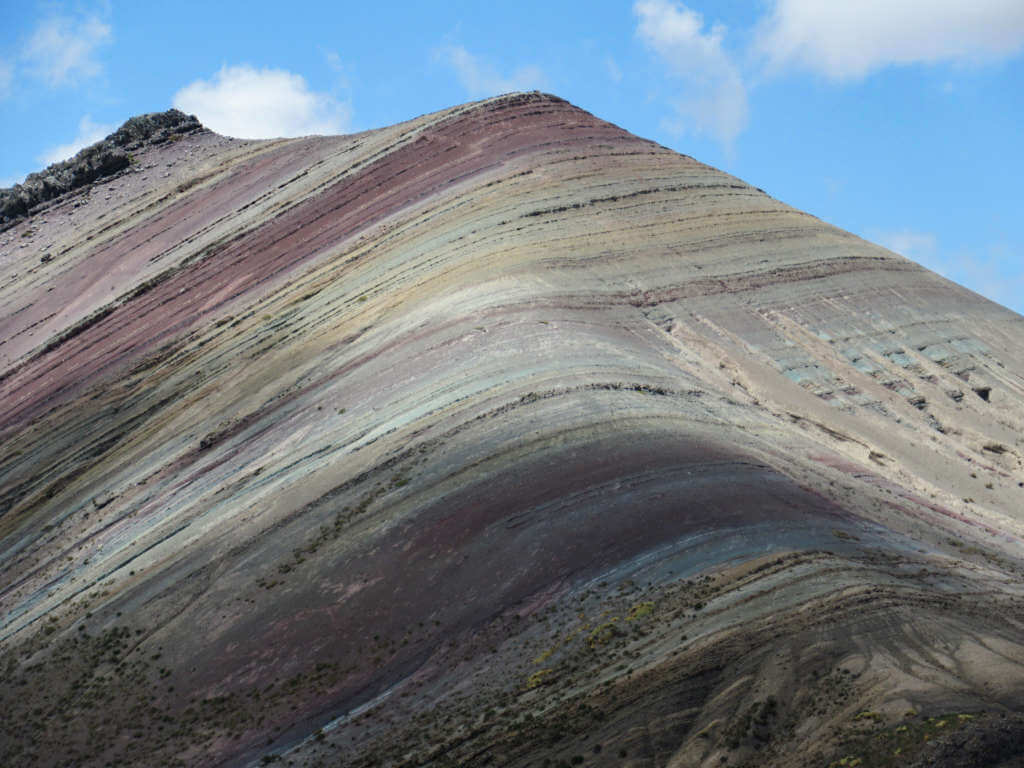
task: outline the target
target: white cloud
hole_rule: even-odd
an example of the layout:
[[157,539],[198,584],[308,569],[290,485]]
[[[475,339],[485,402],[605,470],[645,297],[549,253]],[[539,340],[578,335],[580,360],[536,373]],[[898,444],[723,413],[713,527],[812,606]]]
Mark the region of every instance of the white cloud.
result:
[[672,102],[679,117],[669,126],[679,132],[688,131],[707,134],[725,143],[731,143],[746,125],[748,113],[746,89],[738,68],[723,47],[725,28],[718,23],[705,33],[702,15],[673,0],[638,0],[632,8],[638,19],[637,34],[645,46],[659,57],[669,75],[681,83],[683,93]]
[[80,119],[78,134],[71,142],[54,147],[40,155],[38,159],[46,166],[72,157],[80,150],[104,138],[115,130],[116,126],[112,125],[94,123],[88,114]]
[[303,77],[284,70],[272,69],[256,69],[247,65],[222,68],[210,81],[198,80],[177,91],[172,104],[180,110],[196,115],[205,126],[218,133],[239,138],[270,138],[343,133],[347,130],[351,119],[351,106],[326,93],[311,91]]
[[111,27],[95,17],[77,20],[66,17],[55,16],[41,22],[27,42],[23,54],[33,71],[51,86],[74,84],[80,80],[98,75],[103,68],[95,59],[96,49],[112,39]]
[[514,91],[521,91],[546,88],[547,80],[543,72],[535,66],[520,67],[507,77],[501,75],[490,65],[461,46],[448,45],[435,50],[435,59],[440,59],[453,68],[460,83],[471,97],[486,97]]
[[950,61],[964,63],[978,63],[1011,56],[1024,49],[1024,3],[1019,0],[825,0],[776,0],[772,12],[759,25],[755,49],[766,58],[770,70],[797,67],[820,73],[834,80],[857,79],[890,65]]

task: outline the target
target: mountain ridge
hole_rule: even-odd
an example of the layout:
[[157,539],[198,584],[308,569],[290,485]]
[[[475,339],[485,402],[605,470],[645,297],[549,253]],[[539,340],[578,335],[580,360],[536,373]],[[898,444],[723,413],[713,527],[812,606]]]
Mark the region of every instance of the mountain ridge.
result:
[[478,760],[635,765],[821,764],[853,755],[866,762],[880,739],[924,762],[933,753],[954,765],[945,730],[972,745],[978,762],[1006,752],[1020,731],[1022,470],[1024,359],[1017,316],[900,257],[783,204],[747,184],[543,94],[509,94],[350,136],[242,142],[200,130],[140,148],[131,170],[15,223],[0,241],[0,636],[9,658],[2,703],[25,727],[4,733],[5,758],[26,764],[95,763],[243,764],[280,757],[298,764],[459,764]]
[[128,168],[133,160],[129,151],[139,149],[147,145],[176,140],[189,133],[205,130],[194,115],[186,115],[178,110],[173,109],[160,113],[148,113],[130,118],[118,129],[103,139],[80,150],[71,158],[51,164],[44,170],[29,174],[24,181],[9,188],[0,188],[0,232],[10,227],[17,219],[27,216],[33,209],[56,198]]

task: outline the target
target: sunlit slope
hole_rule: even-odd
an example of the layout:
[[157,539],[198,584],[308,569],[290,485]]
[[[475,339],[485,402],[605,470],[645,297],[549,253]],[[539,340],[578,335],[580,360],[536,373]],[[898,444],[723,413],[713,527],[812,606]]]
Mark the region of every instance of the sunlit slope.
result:
[[[841,728],[895,727],[908,710],[1016,711],[1024,688],[1020,593],[1024,441],[1024,319],[897,256],[785,205],[746,183],[617,128],[551,95],[522,94],[482,101],[357,135],[240,143],[205,132],[141,151],[128,173],[57,201],[0,237],[0,639],[8,654],[0,705],[25,725],[4,730],[5,758],[20,763],[239,764],[283,751],[296,763],[525,761],[587,752],[588,763],[618,765],[621,751],[655,765],[717,764],[721,756],[833,754]],[[752,724],[760,716],[775,724],[762,739]]]

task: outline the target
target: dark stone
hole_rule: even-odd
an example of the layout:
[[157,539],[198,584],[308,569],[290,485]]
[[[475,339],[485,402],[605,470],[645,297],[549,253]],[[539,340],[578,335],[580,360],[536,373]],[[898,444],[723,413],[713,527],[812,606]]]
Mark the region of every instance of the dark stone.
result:
[[109,505],[116,497],[113,493],[103,493],[97,496],[93,497],[92,502],[93,506],[97,509],[101,509]]
[[8,228],[38,205],[103,178],[120,172],[131,164],[130,150],[163,143],[174,138],[205,130],[196,117],[174,109],[168,111],[137,116],[129,119],[116,131],[101,141],[83,149],[71,159],[53,164],[41,172],[30,174],[23,183],[10,188],[0,189],[0,231]]

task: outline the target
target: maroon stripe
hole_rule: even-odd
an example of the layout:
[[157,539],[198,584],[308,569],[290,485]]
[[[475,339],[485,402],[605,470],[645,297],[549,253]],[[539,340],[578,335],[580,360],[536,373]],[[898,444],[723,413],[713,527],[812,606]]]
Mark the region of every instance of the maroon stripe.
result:
[[[225,305],[306,262],[387,217],[485,171],[533,153],[558,146],[597,143],[649,143],[570,105],[549,97],[525,96],[487,105],[453,117],[423,132],[418,138],[378,158],[360,170],[167,279],[117,309],[77,335],[32,360],[0,384],[0,429],[5,429],[65,400],[69,395],[141,357],[224,309]],[[257,163],[232,176],[224,185],[249,185],[248,176],[263,167]],[[181,212],[205,205],[210,198],[200,193]]]

